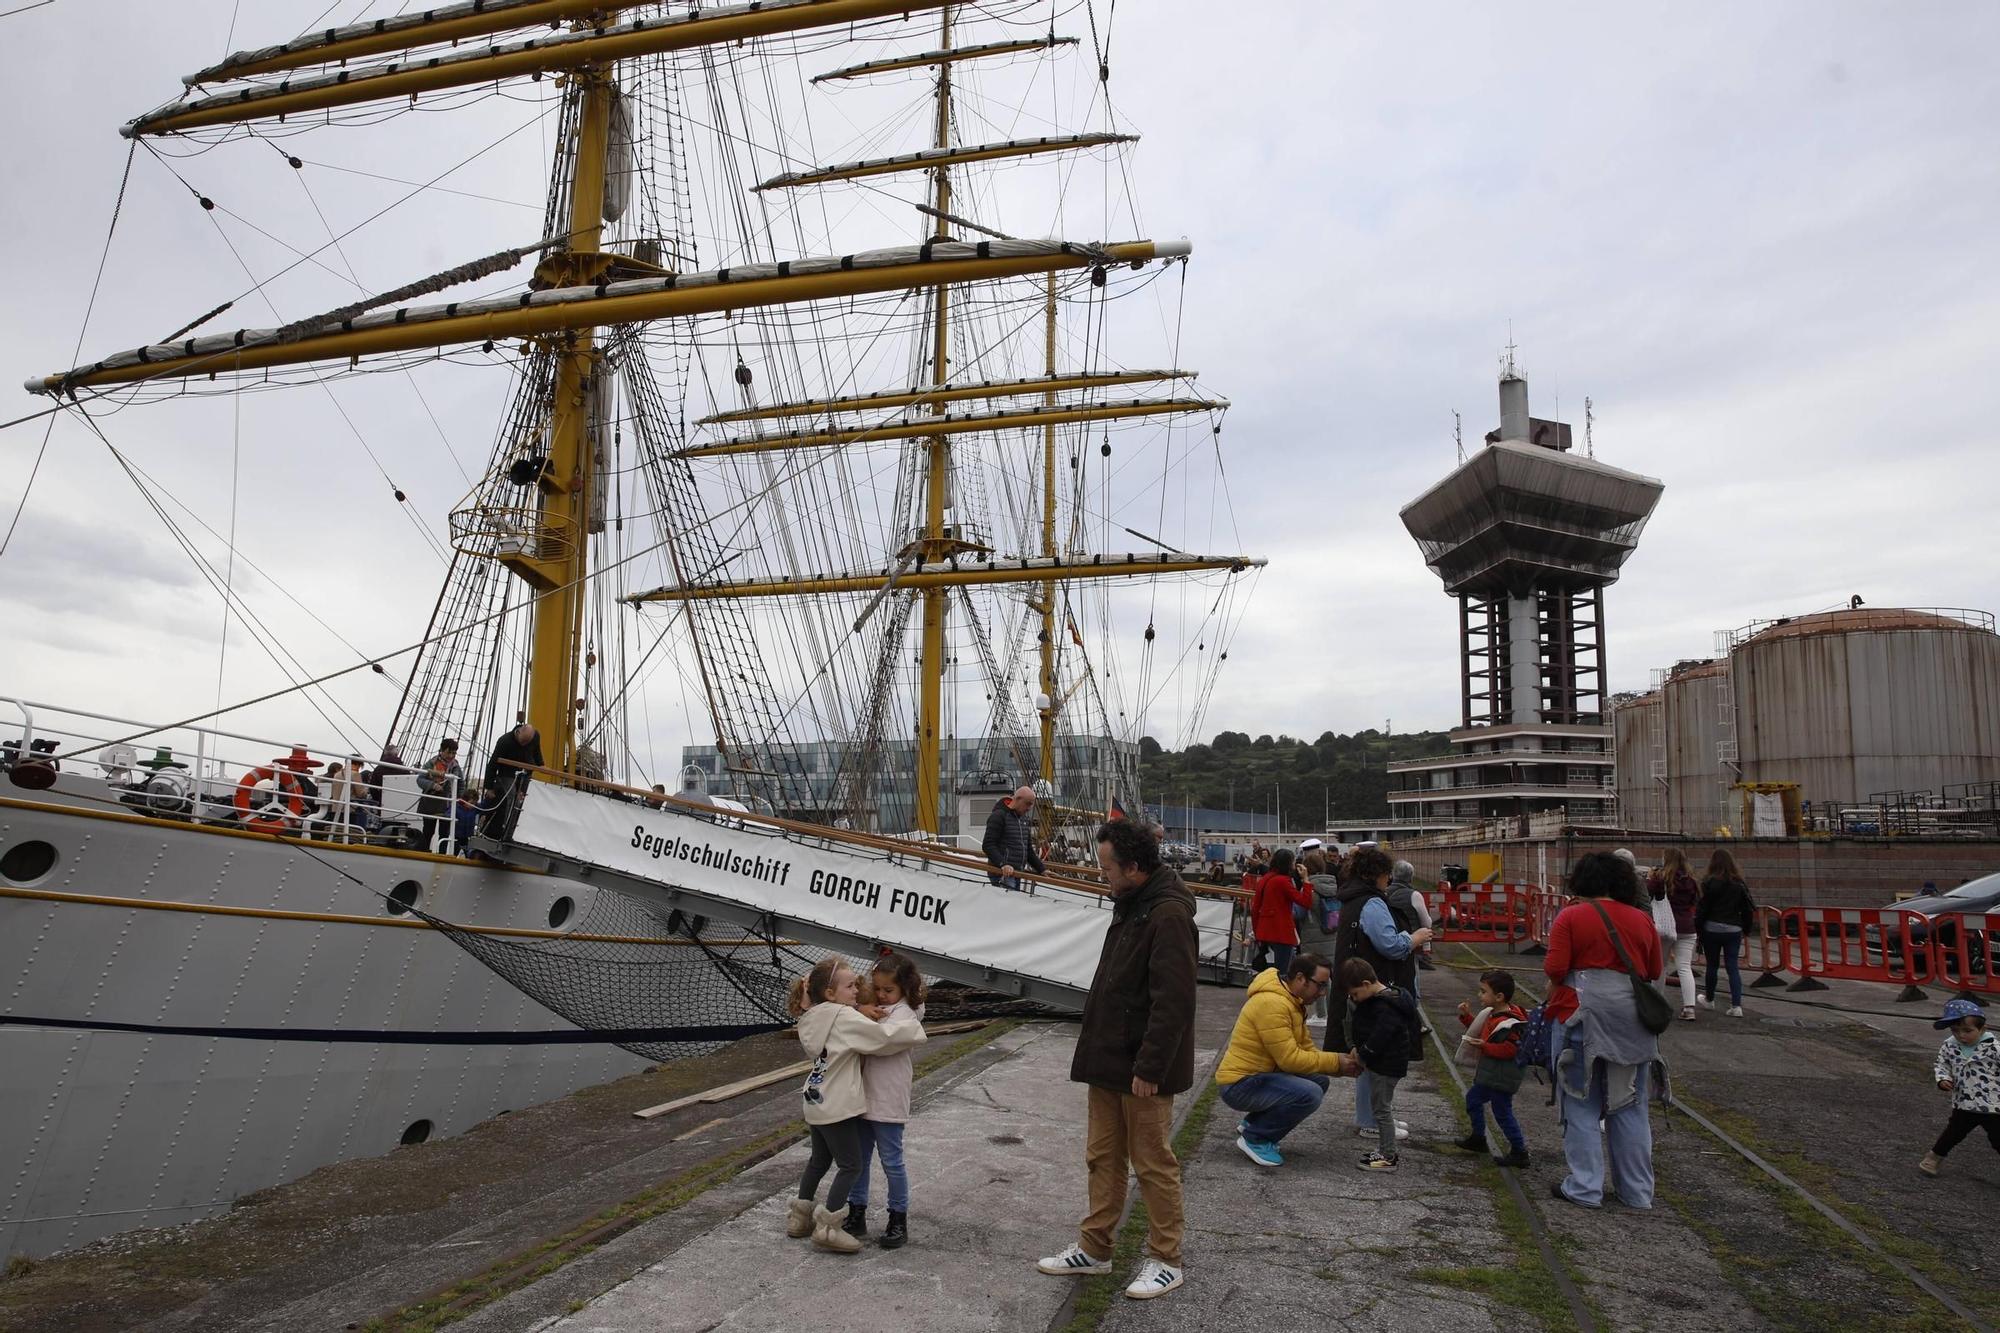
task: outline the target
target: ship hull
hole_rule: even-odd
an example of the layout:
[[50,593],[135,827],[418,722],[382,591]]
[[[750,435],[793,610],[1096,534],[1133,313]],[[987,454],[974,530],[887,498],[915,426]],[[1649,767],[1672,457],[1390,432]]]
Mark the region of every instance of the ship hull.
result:
[[[233,1200],[330,1163],[392,1151],[408,1133],[457,1134],[505,1110],[535,1104],[645,1067],[641,1058],[606,1044],[522,1044],[504,1034],[575,1029],[436,932],[390,910],[383,894],[414,884],[421,910],[460,925],[547,930],[558,899],[570,898],[569,923],[585,919],[596,890],[573,881],[411,853],[309,844],[12,799],[0,805],[0,849],[41,841],[55,849],[55,864],[37,878],[0,877],[0,979],[9,1023],[0,1028],[0,1257],[45,1255],[131,1228],[177,1224],[225,1211]],[[19,1025],[23,1019],[202,1028],[280,1028],[332,1033],[448,1034],[443,1041],[275,1040]]]

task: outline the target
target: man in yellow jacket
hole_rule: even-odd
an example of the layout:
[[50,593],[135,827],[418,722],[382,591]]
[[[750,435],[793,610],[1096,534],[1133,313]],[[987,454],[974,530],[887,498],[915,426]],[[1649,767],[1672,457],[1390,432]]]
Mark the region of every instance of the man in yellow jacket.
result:
[[1277,968],[1266,969],[1253,980],[1216,1075],[1222,1102],[1242,1113],[1236,1145],[1257,1165],[1275,1168],[1283,1163],[1277,1144],[1320,1105],[1332,1076],[1353,1076],[1360,1071],[1354,1056],[1320,1050],[1307,1034],[1305,1011],[1331,985],[1331,966],[1325,958],[1305,952],[1293,957],[1281,981]]

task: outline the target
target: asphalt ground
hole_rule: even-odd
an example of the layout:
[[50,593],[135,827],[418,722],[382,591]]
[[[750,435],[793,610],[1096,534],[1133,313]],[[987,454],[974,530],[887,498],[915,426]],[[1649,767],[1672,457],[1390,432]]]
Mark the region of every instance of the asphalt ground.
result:
[[[1675,1094],[1937,1286],[1985,1324],[2000,1324],[2000,1302],[1985,1239],[2000,1191],[2000,1158],[1979,1138],[1960,1146],[1935,1181],[1915,1169],[1948,1114],[1948,1097],[1934,1088],[1930,1066],[1941,1036],[1928,1026],[1950,993],[1934,991],[1926,1002],[1899,1005],[1895,986],[1840,982],[1826,992],[1746,989],[1744,1017],[1728,1018],[1722,1005],[1672,1027],[1662,1040]],[[1594,1214],[1544,1198],[1538,1200],[1616,1328],[1670,1327],[1731,1308],[1729,1327],[1939,1329],[1967,1326],[1687,1116],[1656,1105],[1653,1110],[1658,1203],[1645,1229],[1618,1223],[1629,1236],[1606,1233],[1612,1219],[1642,1216],[1612,1205]],[[1507,966],[1537,996],[1546,984],[1537,959],[1465,947],[1440,950],[1441,968],[1423,975],[1438,1019],[1470,995],[1481,965]],[[1526,1088],[1516,1103],[1530,1139],[1555,1146],[1553,1112]],[[1620,1301],[1620,1289],[1644,1299]]]
[[[1235,1115],[1197,1092],[1185,1098],[1188,1285],[1149,1304],[1117,1298],[1140,1234],[1127,1232],[1118,1277],[1073,1285],[1033,1273],[1032,1260],[1069,1240],[1081,1196],[1081,1101],[1065,1080],[1068,1024],[1038,1023],[936,1041],[910,1138],[919,1199],[909,1249],[845,1259],[786,1242],[772,1225],[797,1169],[792,1082],[648,1122],[630,1110],[796,1060],[796,1043],[781,1033],[501,1117],[467,1135],[329,1169],[245,1201],[225,1219],[115,1239],[0,1281],[0,1329],[434,1328],[449,1316],[481,1330],[674,1327],[694,1292],[841,1290],[838,1307],[881,1328],[1213,1328],[1256,1310],[1287,1325],[1367,1328],[1514,1328],[1947,1329],[1968,1327],[1685,1114],[1655,1106],[1657,1208],[1582,1210],[1547,1196],[1561,1169],[1552,1108],[1532,1081],[1516,1102],[1535,1160],[1512,1191],[1498,1168],[1449,1144],[1464,1131],[1458,1090],[1435,1051],[1414,1068],[1397,1101],[1413,1132],[1394,1176],[1359,1172],[1350,1081],[1336,1080],[1323,1108],[1285,1143],[1286,1166],[1261,1170],[1235,1149]],[[1678,1095],[1988,1324],[2000,1324],[1985,1241],[2000,1184],[2000,1158],[1975,1134],[1931,1181],[1914,1170],[1947,1111],[1928,1074],[1942,994],[1898,1005],[1894,988],[1845,983],[1813,995],[1753,989],[1741,1020],[1711,1009],[1663,1038]],[[1423,979],[1425,1007],[1448,1041],[1482,964],[1506,965],[1539,994],[1538,960],[1449,947]],[[1205,1065],[1226,1038],[1241,992],[1204,986],[1198,1020]],[[738,1300],[687,1327],[770,1326],[766,1301]]]

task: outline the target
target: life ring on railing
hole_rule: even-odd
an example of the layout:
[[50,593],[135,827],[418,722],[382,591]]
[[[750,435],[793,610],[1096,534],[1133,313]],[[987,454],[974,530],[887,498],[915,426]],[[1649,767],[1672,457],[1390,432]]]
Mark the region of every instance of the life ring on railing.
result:
[[[279,833],[299,828],[304,812],[304,802],[296,777],[289,770],[264,766],[246,772],[236,786],[233,802],[244,827],[260,832]],[[265,782],[273,784],[268,794],[264,788]]]

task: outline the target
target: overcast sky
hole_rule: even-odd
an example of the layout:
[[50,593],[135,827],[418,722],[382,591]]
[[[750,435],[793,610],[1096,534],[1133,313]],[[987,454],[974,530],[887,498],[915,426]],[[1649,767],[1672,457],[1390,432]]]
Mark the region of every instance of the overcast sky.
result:
[[[1113,97],[1145,139],[1133,159],[1146,225],[1194,240],[1181,358],[1234,403],[1225,437],[1231,492],[1248,549],[1271,560],[1202,728],[1296,733],[1456,723],[1456,614],[1397,520],[1397,509],[1453,467],[1452,410],[1474,445],[1497,423],[1495,368],[1511,327],[1537,415],[1576,422],[1594,400],[1598,458],[1664,480],[1665,496],[1607,606],[1613,688],[1642,688],[1652,668],[1710,652],[1715,630],[1864,597],[1872,605],[2000,607],[1994,531],[2000,340],[2000,9],[1988,4],[1256,5],[1127,0],[1112,32]],[[232,476],[238,545],[331,627],[316,628],[241,565],[235,578],[322,671],[417,638],[443,570],[341,418],[310,389],[123,413],[105,423],[118,446],[219,533],[230,527]],[[0,188],[0,384],[70,365],[127,148],[116,128],[226,50],[233,4],[60,0],[0,22],[10,61]],[[59,420],[19,528],[0,563],[0,691],[150,719],[191,714],[215,702],[220,605],[92,434]],[[345,255],[371,290],[535,235],[547,144],[525,102],[467,117],[404,118],[423,142],[376,139],[365,158],[313,141],[306,158],[406,179],[426,178],[518,124],[530,127],[452,178],[458,190],[535,205],[445,199],[418,230],[355,240]],[[250,284],[188,188],[141,150],[84,345],[86,357],[156,338]],[[342,397],[358,429],[434,532],[485,456],[503,380],[487,370],[424,379],[428,413],[406,381]],[[238,145],[173,166],[235,215],[304,245],[388,203],[405,187],[313,165],[309,198],[266,147]],[[41,421],[0,431],[0,525],[12,516],[44,434]],[[278,39],[314,20],[321,2],[243,5],[233,46]],[[291,702],[252,715],[245,729],[332,743],[329,724]],[[232,637],[225,698],[272,682],[253,645]],[[395,701],[386,681],[344,685],[349,710],[378,731]],[[294,257],[227,217],[222,226],[260,277]],[[652,744],[679,744],[678,687],[662,685]],[[273,322],[253,298],[216,327]],[[43,404],[0,389],[0,421]]]

